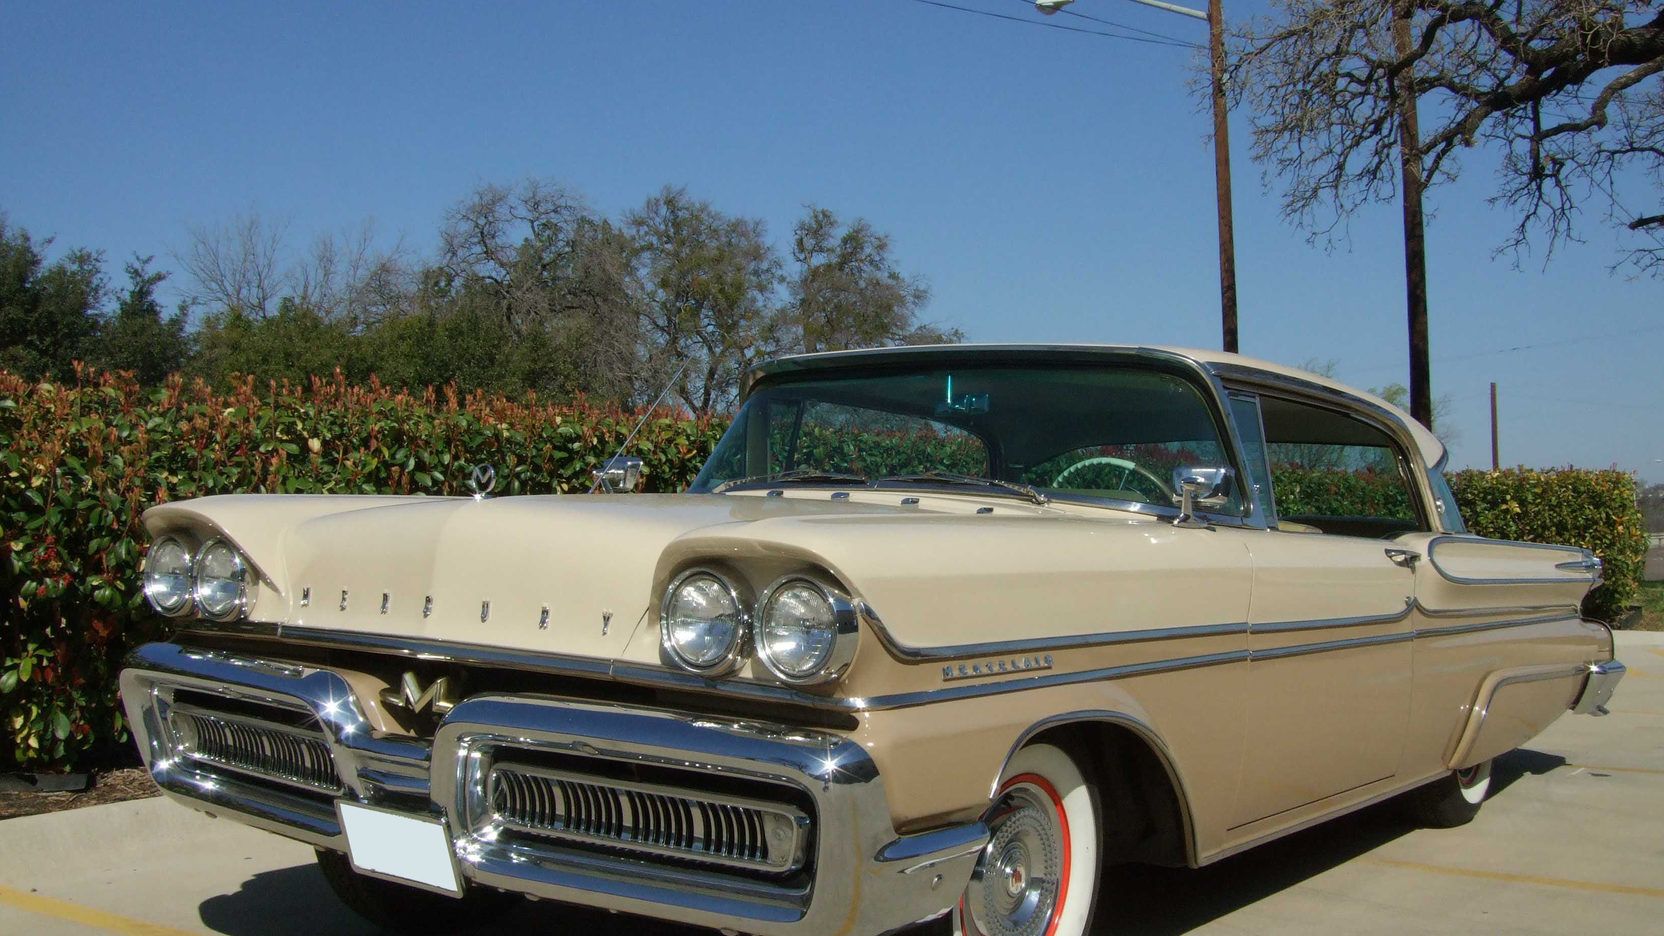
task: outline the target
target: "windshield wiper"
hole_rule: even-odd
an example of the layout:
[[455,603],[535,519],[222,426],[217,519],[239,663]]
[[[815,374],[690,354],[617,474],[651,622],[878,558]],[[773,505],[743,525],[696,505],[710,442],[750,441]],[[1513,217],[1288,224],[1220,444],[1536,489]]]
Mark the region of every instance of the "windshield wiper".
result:
[[797,469],[786,471],[762,474],[723,481],[710,489],[710,493],[720,493],[745,484],[782,482],[789,483],[822,483],[866,485],[870,481],[866,476],[853,473],[836,472],[813,469]]
[[915,474],[888,476],[878,479],[879,482],[926,483],[938,483],[998,488],[1025,498],[1038,505],[1043,505],[1049,502],[1049,497],[1034,487],[1024,483],[975,476],[949,472],[934,470]]

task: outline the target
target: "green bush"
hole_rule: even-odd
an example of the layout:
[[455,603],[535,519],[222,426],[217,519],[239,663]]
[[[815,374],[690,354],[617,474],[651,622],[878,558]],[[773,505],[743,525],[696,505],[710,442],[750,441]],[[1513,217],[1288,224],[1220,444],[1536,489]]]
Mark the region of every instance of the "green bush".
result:
[[[468,466],[479,461],[495,464],[500,494],[583,491],[590,486],[590,471],[618,448],[641,414],[584,405],[546,405],[535,400],[431,390],[418,395],[318,378],[304,384],[238,382],[224,391],[174,377],[158,389],[142,389],[128,379],[83,373],[77,385],[34,382],[0,370],[0,763],[38,769],[73,767],[97,758],[127,738],[114,680],[126,650],[161,633],[162,621],[146,607],[138,585],[145,539],[138,519],[144,508],[166,501],[233,492],[462,494]],[[663,492],[685,488],[726,426],[720,421],[661,416],[648,421],[630,448],[644,459],[644,490]]]
[[1273,482],[1278,511],[1281,516],[1314,515],[1366,515],[1378,517],[1413,518],[1415,514],[1410,505],[1405,484],[1397,474],[1385,474],[1372,469],[1352,470],[1278,465],[1273,470]]
[[1593,551],[1604,563],[1605,583],[1585,598],[1584,613],[1590,617],[1613,622],[1637,599],[1640,576],[1644,568],[1647,541],[1634,476],[1623,471],[1570,469],[1534,470],[1521,468],[1496,471],[1463,470],[1448,477],[1470,531],[1491,538],[1579,546]]

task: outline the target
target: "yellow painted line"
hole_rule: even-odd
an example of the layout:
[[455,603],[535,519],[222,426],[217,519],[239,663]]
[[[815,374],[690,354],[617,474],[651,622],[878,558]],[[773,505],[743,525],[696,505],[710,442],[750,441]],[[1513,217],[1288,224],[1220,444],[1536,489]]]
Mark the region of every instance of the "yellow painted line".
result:
[[1658,775],[1664,775],[1664,769],[1596,766],[1567,763],[1564,767],[1599,772],[1609,772],[1638,773]]
[[98,910],[75,903],[15,889],[0,885],[0,904],[4,904],[32,913],[128,936],[191,936],[190,932]]
[[1575,880],[1468,868],[1461,868],[1365,856],[1361,860],[1368,863],[1429,873],[1510,883],[1562,888],[1590,892],[1649,897],[1664,899],[1664,888],[1656,888]]

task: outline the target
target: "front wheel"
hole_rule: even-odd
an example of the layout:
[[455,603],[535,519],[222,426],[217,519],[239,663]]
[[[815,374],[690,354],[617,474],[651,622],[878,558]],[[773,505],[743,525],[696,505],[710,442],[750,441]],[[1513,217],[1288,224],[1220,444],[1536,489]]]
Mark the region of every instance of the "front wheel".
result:
[[489,923],[515,901],[514,895],[475,888],[461,898],[454,898],[362,874],[355,870],[345,854],[319,848],[316,853],[318,865],[331,889],[347,907],[384,931],[415,934],[452,934],[470,931]]
[[1410,793],[1407,802],[1415,818],[1423,825],[1436,828],[1450,828],[1466,824],[1475,818],[1489,791],[1491,782],[1492,761],[1488,760],[1479,764],[1451,772],[1444,777]]
[[966,936],[1082,936],[1091,932],[1100,867],[1100,806],[1095,789],[1072,758],[1054,745],[1035,744],[1018,751],[1005,771],[989,821],[992,836],[952,917],[954,933]]

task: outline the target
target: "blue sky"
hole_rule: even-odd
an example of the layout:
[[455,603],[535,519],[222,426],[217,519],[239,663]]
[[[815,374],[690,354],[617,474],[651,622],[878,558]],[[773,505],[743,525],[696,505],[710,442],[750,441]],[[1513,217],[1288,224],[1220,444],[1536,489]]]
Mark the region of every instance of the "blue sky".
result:
[[[624,212],[666,183],[683,185],[727,211],[763,218],[779,242],[809,201],[870,221],[893,236],[902,265],[931,284],[930,318],[962,328],[971,340],[1144,342],[1216,347],[1219,331],[1212,169],[1207,114],[1187,89],[1197,64],[1188,50],[1038,29],[899,0],[834,3],[640,3],[625,4],[8,4],[0,8],[0,210],[33,233],[105,251],[113,273],[131,253],[157,254],[166,269],[191,224],[213,224],[250,210],[287,222],[294,244],[371,219],[385,238],[428,251],[445,208],[479,184],[539,176],[565,182],[605,213]],[[1582,235],[1548,265],[1491,258],[1511,219],[1484,204],[1492,166],[1483,152],[1469,155],[1465,178],[1432,194],[1429,267],[1435,393],[1450,396],[1455,463],[1488,464],[1488,381],[1500,383],[1505,464],[1618,466],[1664,482],[1664,282],[1609,273],[1622,242],[1592,205]],[[1368,387],[1406,379],[1401,229],[1394,204],[1356,215],[1339,250],[1317,249],[1283,219],[1247,155],[1248,129],[1241,113],[1233,121],[1243,353],[1287,363],[1334,359],[1339,378]],[[1079,0],[1074,10],[1201,41],[1204,24],[1115,0]],[[1027,17],[1016,0],[956,0],[964,5]],[[1231,0],[1231,19],[1262,8],[1260,0]]]

